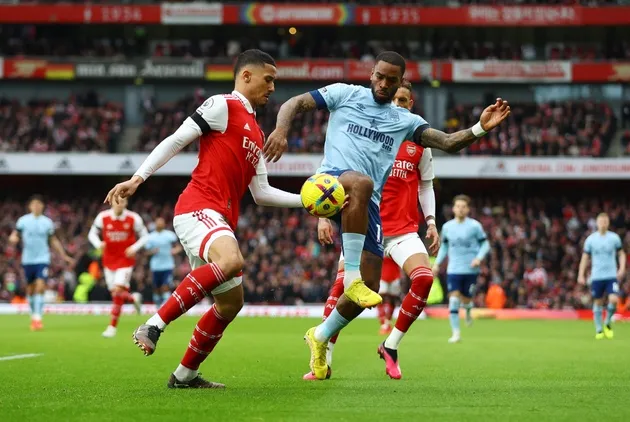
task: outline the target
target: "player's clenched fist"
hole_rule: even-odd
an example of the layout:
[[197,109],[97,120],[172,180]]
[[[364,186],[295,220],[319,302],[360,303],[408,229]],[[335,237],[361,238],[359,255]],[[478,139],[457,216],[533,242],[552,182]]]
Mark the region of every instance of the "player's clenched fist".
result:
[[112,205],[119,202],[119,200],[123,198],[127,198],[133,195],[137,189],[139,185],[143,182],[142,178],[138,176],[133,176],[130,180],[120,183],[116,185],[110,190],[105,199],[104,202]]
[[271,133],[267,139],[263,148],[264,157],[267,161],[274,162],[278,161],[281,157],[283,153],[287,151],[288,147],[287,137],[285,131],[281,129],[276,129]]
[[482,113],[480,117],[480,123],[484,131],[488,132],[495,128],[509,116],[510,112],[510,107],[507,101],[497,98],[496,102],[485,109]]

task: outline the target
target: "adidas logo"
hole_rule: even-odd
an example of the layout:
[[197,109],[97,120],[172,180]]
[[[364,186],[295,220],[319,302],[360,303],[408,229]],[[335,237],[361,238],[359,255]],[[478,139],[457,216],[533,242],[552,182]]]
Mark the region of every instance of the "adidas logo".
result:
[[56,170],[69,170],[71,169],[71,165],[69,159],[65,158],[64,158],[60,160],[56,166]]
[[134,168],[134,166],[133,162],[130,158],[126,158],[119,166],[119,170],[129,170]]
[[248,123],[247,122],[244,126],[245,131],[246,130],[251,131],[250,127]]

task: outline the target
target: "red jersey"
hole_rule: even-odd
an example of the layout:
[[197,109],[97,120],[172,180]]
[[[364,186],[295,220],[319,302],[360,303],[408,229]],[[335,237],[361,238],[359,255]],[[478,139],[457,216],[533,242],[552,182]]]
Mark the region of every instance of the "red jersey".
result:
[[[99,213],[96,218],[90,231],[90,241],[94,244],[102,238],[101,244],[104,246],[102,258],[102,262],[104,267],[110,270],[116,270],[121,268],[132,267],[135,263],[135,258],[130,258],[125,255],[125,251],[128,247],[133,246],[138,249],[142,246],[148,235],[147,230],[140,216],[136,213],[125,209],[120,216],[116,216],[111,209]],[[99,237],[94,239],[94,235]]]
[[258,125],[255,113],[250,102],[235,90],[232,94],[218,95],[208,98],[184,124],[194,124],[200,135],[200,147],[197,167],[193,170],[191,180],[179,198],[175,208],[175,215],[185,214],[207,208],[215,210],[224,216],[234,230],[238,221],[241,198],[255,175],[266,173],[266,168],[261,156],[265,135]]
[[393,236],[417,232],[422,218],[419,209],[419,185],[421,180],[430,180],[434,179],[431,151],[415,144],[410,141],[404,141],[398,152],[390,174],[383,189],[380,211],[384,236]]

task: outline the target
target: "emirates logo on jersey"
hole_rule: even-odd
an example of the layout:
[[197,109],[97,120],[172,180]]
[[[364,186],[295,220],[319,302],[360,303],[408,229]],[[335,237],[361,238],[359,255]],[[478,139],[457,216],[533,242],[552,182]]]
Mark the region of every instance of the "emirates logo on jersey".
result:
[[408,161],[404,160],[395,160],[395,161],[390,174],[390,177],[396,177],[406,179],[409,174],[407,173],[415,170],[414,164]]
[[411,156],[415,155],[417,150],[416,146],[412,144],[408,144],[406,147],[406,149],[407,153]]
[[261,148],[255,142],[251,140],[247,137],[243,137],[243,142],[242,146],[246,153],[246,160],[252,164],[255,169],[260,159],[261,152]]

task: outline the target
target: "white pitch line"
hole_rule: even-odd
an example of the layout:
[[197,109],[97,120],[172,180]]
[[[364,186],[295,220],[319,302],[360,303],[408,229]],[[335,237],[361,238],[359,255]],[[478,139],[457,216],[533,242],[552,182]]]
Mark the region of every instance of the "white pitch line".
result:
[[23,354],[8,356],[0,357],[0,361],[5,361],[21,359],[33,358],[36,357],[44,355],[40,353],[41,354]]

